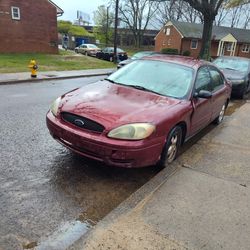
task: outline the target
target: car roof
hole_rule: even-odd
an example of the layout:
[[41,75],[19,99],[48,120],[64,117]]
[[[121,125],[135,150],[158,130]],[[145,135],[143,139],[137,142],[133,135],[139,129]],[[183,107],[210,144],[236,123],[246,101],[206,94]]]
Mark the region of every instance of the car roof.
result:
[[143,57],[142,60],[150,59],[151,60],[162,61],[167,62],[174,63],[189,67],[194,68],[198,68],[203,65],[214,65],[208,61],[196,59],[191,57],[175,55],[158,54],[152,55]]

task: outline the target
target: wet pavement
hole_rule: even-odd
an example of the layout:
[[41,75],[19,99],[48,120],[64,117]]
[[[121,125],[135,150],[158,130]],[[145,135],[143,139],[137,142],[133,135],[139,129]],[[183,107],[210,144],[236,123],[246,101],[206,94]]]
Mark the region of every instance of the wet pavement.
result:
[[[38,249],[52,249],[47,242],[53,243],[56,249],[62,249],[77,237],[85,232],[155,175],[158,171],[154,166],[142,169],[123,169],[107,167],[95,161],[91,161],[75,155],[53,140],[49,134],[45,122],[45,117],[49,104],[58,96],[72,89],[95,81],[101,77],[94,77],[81,79],[53,81],[0,86],[1,97],[0,102],[1,119],[0,128],[0,142],[1,154],[0,169],[1,173],[0,180],[1,189],[0,194],[1,203],[0,208],[0,250],[17,249],[33,249],[38,243]],[[203,136],[213,130],[214,126],[212,124],[184,146],[183,151],[187,150],[193,144]],[[227,115],[231,114],[247,101],[233,100],[230,104]]]
[[[71,80],[55,81],[13,85],[6,85],[0,86],[0,111],[1,115],[0,136],[1,159],[0,164],[0,184],[1,188],[0,195],[1,202],[0,209],[0,250],[29,249],[36,246],[38,242],[46,242],[47,238],[54,235],[56,241],[68,230],[79,230],[81,234],[98,221],[136,190],[155,175],[157,171],[155,167],[151,167],[144,169],[120,169],[107,167],[97,162],[84,159],[73,154],[52,139],[46,127],[45,116],[50,103],[59,95],[79,86],[93,82],[101,77],[88,78]],[[47,245],[42,245],[44,250]]]

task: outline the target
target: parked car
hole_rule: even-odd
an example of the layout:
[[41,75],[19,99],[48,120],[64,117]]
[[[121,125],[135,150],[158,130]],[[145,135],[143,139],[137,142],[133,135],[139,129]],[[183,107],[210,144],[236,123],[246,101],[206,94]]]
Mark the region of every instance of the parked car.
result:
[[150,51],[140,51],[142,52],[138,52],[134,54],[131,58],[129,58],[126,60],[119,62],[117,66],[118,69],[124,66],[137,59],[139,59],[143,57],[152,55],[157,54],[160,52]]
[[81,44],[81,45],[75,48],[75,52],[78,53],[79,53],[90,56],[96,56],[97,51],[98,52],[102,50],[95,45],[93,44]]
[[[96,54],[96,57],[100,59],[103,59],[109,61],[113,61],[114,53],[114,48],[112,47],[107,47],[105,48],[101,51]],[[117,48],[117,57],[118,61],[122,61],[127,59],[128,58],[127,54],[128,53],[123,50],[119,48]]]
[[225,56],[221,56],[214,60],[213,63],[222,70],[227,79],[229,79],[232,85],[232,95],[236,96],[242,99],[245,95],[250,89],[250,59],[246,58],[239,57]]
[[146,166],[157,164],[164,166],[171,163],[176,158],[180,145],[213,121],[218,124],[222,122],[231,93],[231,87],[219,69],[211,63],[180,56],[157,55],[147,59],[141,59],[130,63],[112,74],[105,79],[68,92],[55,100],[52,104],[47,114],[47,126],[53,138],[68,148],[83,156],[98,160],[110,165],[129,168]]

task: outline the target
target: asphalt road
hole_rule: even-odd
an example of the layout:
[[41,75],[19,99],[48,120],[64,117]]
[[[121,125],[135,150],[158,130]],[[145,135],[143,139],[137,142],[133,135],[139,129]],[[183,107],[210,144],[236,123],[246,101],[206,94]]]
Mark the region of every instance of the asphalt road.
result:
[[0,158],[0,187],[0,250],[26,249],[34,247],[37,243],[45,241],[52,236],[56,240],[67,228],[71,228],[71,233],[66,240],[71,241],[77,233],[81,234],[96,223],[115,207],[156,174],[157,170],[153,167],[142,169],[125,169],[111,168],[94,161],[90,161],[73,154],[51,138],[47,129],[45,121],[46,113],[51,102],[58,96],[77,87],[94,82],[101,77],[66,80],[0,86],[0,139]]
[[[62,249],[69,243],[89,229],[120,203],[155,175],[158,171],[154,166],[142,169],[125,169],[113,168],[76,156],[52,139],[46,127],[45,118],[50,103],[58,96],[72,89],[86,84],[90,84],[103,77],[88,78],[32,83],[0,86],[0,158],[0,188],[0,250],[30,249],[39,244],[38,249]],[[212,129],[212,125],[204,130],[183,147],[182,151],[188,150],[189,147]],[[228,116],[245,102],[236,100],[229,105]],[[48,246],[48,242],[53,242],[55,247]]]

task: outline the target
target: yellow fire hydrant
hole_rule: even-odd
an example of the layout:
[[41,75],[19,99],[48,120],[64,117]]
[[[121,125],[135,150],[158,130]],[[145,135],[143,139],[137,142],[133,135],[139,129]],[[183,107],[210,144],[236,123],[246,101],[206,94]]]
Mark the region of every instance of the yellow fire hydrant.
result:
[[36,78],[37,76],[37,72],[38,66],[35,60],[33,59],[32,58],[28,66],[30,68],[31,72],[31,76],[32,78]]

